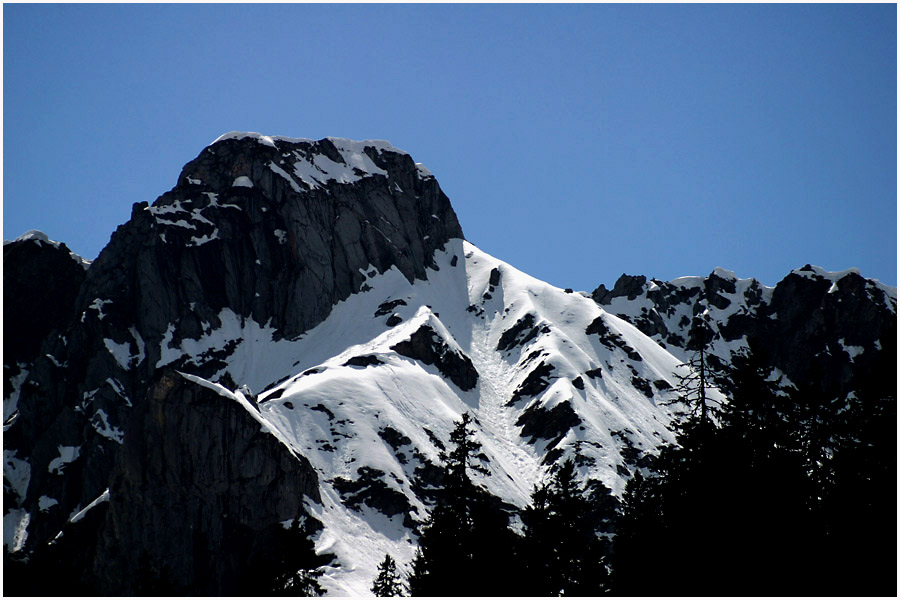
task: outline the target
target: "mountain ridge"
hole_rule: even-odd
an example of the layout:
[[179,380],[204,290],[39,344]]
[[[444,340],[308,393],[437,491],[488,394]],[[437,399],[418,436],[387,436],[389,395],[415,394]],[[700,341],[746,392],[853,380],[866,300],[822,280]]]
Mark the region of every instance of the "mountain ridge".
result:
[[[713,325],[710,353],[724,369],[750,345],[781,357],[782,386],[801,384],[809,375],[800,362],[835,375],[821,379],[831,393],[845,394],[896,359],[896,289],[867,281],[857,273],[830,274],[810,267],[796,270],[771,289],[718,268],[708,278],[680,278],[668,283],[623,275],[611,291],[600,285],[592,294],[560,289],[531,277],[467,243],[449,201],[430,172],[383,141],[311,140],[234,132],[221,136],[182,169],[175,187],[151,204],[139,203],[77,284],[68,319],[60,319],[21,363],[4,364],[4,540],[7,558],[31,553],[60,538],[82,539],[94,555],[82,574],[106,594],[134,593],[134,569],[116,579],[104,576],[100,564],[139,564],[142,552],[166,568],[183,593],[223,593],[225,574],[191,589],[194,558],[185,540],[168,544],[158,508],[146,503],[129,473],[184,472],[178,483],[164,483],[149,497],[182,497],[185,482],[197,482],[201,506],[220,507],[205,467],[183,461],[202,447],[224,464],[253,464],[262,473],[306,473],[301,507],[282,486],[265,498],[260,515],[235,525],[249,541],[291,517],[316,523],[316,550],[333,558],[322,579],[329,593],[364,595],[385,552],[408,564],[415,547],[416,527],[431,511],[440,455],[460,414],[472,413],[488,473],[478,481],[512,512],[527,505],[532,487],[566,458],[575,460],[580,478],[595,480],[619,496],[630,476],[646,470],[649,458],[675,439],[669,425],[679,412],[676,390],[690,347],[690,321],[699,314]],[[236,428],[251,440],[239,453],[204,431],[191,406],[209,407],[225,401]],[[209,511],[197,509],[184,525],[209,533],[204,557],[225,534]],[[152,431],[168,431],[183,446],[161,458],[125,449],[149,448]],[[110,532],[125,523],[141,536],[142,543],[120,544]],[[259,468],[286,446],[289,468]],[[175,433],[165,428],[166,412],[188,424]],[[221,506],[255,501],[238,494]],[[35,237],[20,242],[59,250]],[[239,564],[246,556],[232,548],[228,559]],[[784,349],[810,347],[797,358]],[[17,317],[5,308],[5,323]]]

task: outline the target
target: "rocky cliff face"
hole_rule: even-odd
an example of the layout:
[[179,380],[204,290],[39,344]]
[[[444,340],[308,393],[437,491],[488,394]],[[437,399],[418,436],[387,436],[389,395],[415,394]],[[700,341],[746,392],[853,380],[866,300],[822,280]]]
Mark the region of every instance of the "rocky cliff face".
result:
[[[842,397],[864,386],[879,394],[893,394],[896,386],[896,289],[862,277],[856,270],[832,273],[808,265],[792,272],[771,289],[754,279],[739,279],[729,271],[717,269],[705,278],[687,277],[665,282],[640,276],[622,275],[610,291],[601,284],[591,296],[601,306],[634,324],[643,332],[671,351],[686,359],[698,349],[691,341],[690,332],[695,315],[704,315],[712,330],[712,338],[708,347],[713,365],[727,375],[736,355],[751,349],[779,370],[784,385],[811,386],[833,397]],[[727,388],[729,379],[723,378],[721,384]]]
[[[73,515],[109,490],[117,457],[123,453],[132,415],[145,413],[146,390],[163,366],[177,367],[233,385],[247,382],[227,369],[229,357],[249,329],[264,330],[266,340],[293,339],[323,320],[336,303],[361,290],[367,277],[396,267],[409,281],[423,277],[436,248],[463,235],[451,205],[432,175],[404,153],[383,142],[357,142],[334,138],[312,141],[234,133],[222,136],[186,165],[174,188],[151,204],[135,203],[130,220],[119,228],[88,271],[39,239],[22,240],[4,248],[5,289],[35,302],[7,302],[4,320],[7,327],[22,322],[16,337],[5,336],[4,443],[4,526],[6,547],[25,554],[53,539]],[[193,354],[200,340],[215,330],[217,343]],[[34,273],[60,288],[33,290]],[[46,319],[30,314],[37,308]]]
[[305,498],[320,502],[318,478],[307,460],[294,452],[262,419],[252,400],[175,371],[164,370],[132,413],[109,483],[107,516],[99,532],[99,541],[93,565],[101,594],[130,595],[143,591],[135,586],[155,577],[166,584],[172,594],[224,595],[241,589],[242,568],[264,549],[259,546],[274,531],[299,518],[312,520],[304,504]]

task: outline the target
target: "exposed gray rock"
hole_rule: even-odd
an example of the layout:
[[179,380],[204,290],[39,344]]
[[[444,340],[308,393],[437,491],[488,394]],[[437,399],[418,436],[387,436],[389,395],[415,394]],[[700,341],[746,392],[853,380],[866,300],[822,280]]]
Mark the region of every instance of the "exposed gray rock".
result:
[[612,290],[607,290],[603,284],[592,292],[592,297],[599,305],[607,305],[613,298],[625,296],[630,300],[634,299],[643,292],[643,287],[646,282],[646,277],[642,276],[630,276],[623,273],[616,282]]
[[550,381],[554,368],[552,364],[542,361],[538,366],[531,370],[524,380],[516,389],[513,394],[511,399],[507,402],[507,406],[511,406],[524,397],[528,396],[533,397],[543,391],[550,385]]
[[344,478],[335,478],[332,483],[341,495],[344,504],[356,510],[360,509],[363,504],[375,509],[389,517],[401,514],[409,515],[413,510],[408,498],[401,492],[390,487],[385,480],[386,474],[382,471],[368,467],[362,467],[357,470],[356,477],[352,480]]
[[548,449],[553,448],[570,429],[581,424],[581,420],[572,407],[569,401],[557,403],[553,408],[549,409],[533,405],[525,409],[517,420],[516,425],[522,427],[520,436],[530,438],[529,442],[533,444],[539,439],[551,441],[547,444]]
[[523,346],[538,335],[539,331],[535,324],[535,318],[533,314],[529,313],[518,319],[516,323],[502,334],[499,340],[497,348],[498,351],[507,351],[516,346]]
[[477,383],[479,375],[470,358],[464,354],[453,350],[442,340],[432,328],[427,325],[423,325],[406,340],[394,345],[391,349],[402,355],[429,365],[433,365],[463,391],[472,390]]
[[611,350],[617,348],[622,349],[631,360],[638,361],[642,360],[640,354],[629,345],[620,334],[613,332],[606,324],[604,316],[600,315],[593,320],[586,328],[585,333],[589,335],[596,334],[601,344],[602,344]]
[[247,562],[257,537],[284,521],[307,517],[305,501],[320,501],[316,474],[306,459],[293,452],[262,426],[245,407],[213,390],[191,382],[173,371],[165,371],[150,387],[148,394],[135,408],[110,480],[108,515],[102,529],[93,568],[102,594],[133,595],[140,565],[149,564],[165,576],[175,595],[220,595],[234,593],[239,571]]
[[[702,280],[685,283],[662,282],[655,279],[648,283],[644,277],[622,276],[611,293],[601,285],[594,293],[593,298],[662,344],[689,352],[697,350],[697,316],[710,309],[708,361],[726,376],[719,383],[727,391],[730,384],[727,376],[735,349],[751,348],[780,371],[795,385],[813,385],[831,397],[844,397],[859,386],[875,387],[883,394],[894,394],[896,387],[896,296],[888,294],[884,288],[852,271],[827,275],[820,269],[808,265],[788,275],[773,288],[764,288],[757,280],[739,280],[743,291],[739,294],[738,281],[730,272],[718,269]],[[598,319],[588,328],[606,345],[615,344]],[[854,356],[850,357],[847,348],[853,348]]]

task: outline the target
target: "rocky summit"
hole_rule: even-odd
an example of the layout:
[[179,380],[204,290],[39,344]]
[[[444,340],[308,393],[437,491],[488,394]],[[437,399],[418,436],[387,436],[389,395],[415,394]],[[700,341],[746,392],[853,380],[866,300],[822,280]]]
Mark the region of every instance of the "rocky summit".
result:
[[[781,389],[815,385],[831,398],[850,398],[863,387],[892,395],[896,381],[896,290],[852,272],[831,273],[807,264],[771,288],[718,268],[708,276],[663,281],[623,275],[611,290],[601,285],[592,294],[554,288],[466,242],[450,202],[429,170],[385,141],[308,140],[234,132],[219,137],[184,167],[174,187],[151,204],[140,202],[91,264],[36,231],[4,244],[4,544],[7,593],[39,593],[224,595],[261,593],[253,584],[296,543],[283,541],[299,530],[318,563],[325,594],[366,595],[385,553],[404,566],[412,562],[421,530],[433,508],[454,426],[467,413],[481,448],[475,480],[511,516],[529,504],[531,491],[566,460],[573,460],[577,476],[618,499],[636,473],[645,473],[662,447],[675,443],[673,424],[684,411],[679,391],[694,353],[703,347],[718,378],[708,394],[723,404],[729,399],[729,369],[748,350],[768,358]],[[696,336],[696,319],[706,323],[707,337]]]

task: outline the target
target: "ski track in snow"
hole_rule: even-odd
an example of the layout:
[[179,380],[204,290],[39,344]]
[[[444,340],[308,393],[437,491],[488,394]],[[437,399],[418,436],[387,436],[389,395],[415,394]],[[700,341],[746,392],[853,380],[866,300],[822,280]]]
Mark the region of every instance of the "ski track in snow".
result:
[[479,382],[479,403],[476,415],[485,430],[493,432],[496,436],[494,440],[499,449],[496,456],[502,471],[513,477],[520,497],[530,498],[531,487],[540,477],[541,468],[538,457],[526,451],[516,426],[514,410],[503,407],[513,393],[508,385],[498,389],[500,383],[512,381],[514,368],[505,361],[499,352],[485,352],[484,348],[496,346],[496,341],[491,338],[489,330],[486,328],[474,331],[471,352],[473,360],[482,373]]

